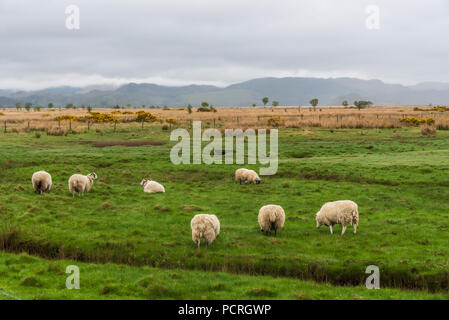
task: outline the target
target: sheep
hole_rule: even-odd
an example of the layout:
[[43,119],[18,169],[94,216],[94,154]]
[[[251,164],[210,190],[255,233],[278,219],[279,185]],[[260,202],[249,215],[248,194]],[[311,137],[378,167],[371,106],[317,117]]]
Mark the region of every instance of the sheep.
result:
[[252,183],[256,184],[260,184],[261,182],[261,181],[257,173],[253,170],[249,170],[245,172],[244,175],[246,179],[250,184]]
[[151,181],[147,179],[143,179],[140,184],[140,185],[144,187],[144,192],[149,193],[163,193],[165,192],[165,188],[159,183],[155,181]]
[[215,215],[207,214],[198,214],[193,217],[191,221],[192,239],[195,244],[200,248],[200,242],[201,238],[205,239],[207,246],[211,244],[219,234],[220,230],[220,223],[218,219]]
[[78,192],[79,197],[80,196],[84,194],[84,192],[88,192],[91,188],[94,180],[98,179],[98,177],[95,173],[91,173],[87,175],[85,175],[75,174],[70,177],[68,181],[68,184],[69,190],[74,198],[75,192]]
[[283,228],[285,220],[285,213],[282,207],[278,205],[267,205],[262,207],[259,211],[258,217],[258,221],[260,228],[261,232],[265,232],[267,235],[271,235],[271,230],[275,230],[275,237],[277,234],[277,230]]
[[52,180],[51,176],[48,172],[44,171],[36,171],[32,176],[32,184],[34,189],[36,193],[42,194],[43,192],[47,192],[51,190],[52,184]]
[[238,183],[242,184],[242,181],[246,181],[250,183],[259,184],[261,181],[257,173],[253,170],[249,170],[245,168],[241,168],[235,171],[235,183],[240,182]]
[[321,225],[325,225],[330,227],[330,233],[333,234],[333,225],[337,224],[341,224],[343,225],[341,236],[345,233],[348,224],[353,224],[354,234],[355,235],[357,231],[357,227],[359,220],[358,206],[355,202],[348,200],[342,200],[340,201],[330,202],[325,204],[321,207],[320,211],[316,213],[316,225],[319,229]]

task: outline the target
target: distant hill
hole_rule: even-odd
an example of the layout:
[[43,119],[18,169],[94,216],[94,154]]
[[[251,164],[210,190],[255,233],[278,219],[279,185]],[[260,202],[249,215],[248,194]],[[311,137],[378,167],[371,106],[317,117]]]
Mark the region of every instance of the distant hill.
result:
[[215,106],[249,106],[254,103],[261,105],[261,98],[267,96],[271,101],[276,100],[282,105],[309,105],[310,98],[318,98],[321,105],[340,105],[344,99],[351,103],[355,100],[365,99],[373,101],[377,105],[406,105],[449,104],[449,83],[427,82],[412,86],[405,86],[397,84],[388,84],[378,80],[362,80],[354,78],[332,78],[328,79],[316,78],[286,77],[288,78],[260,78],[234,84],[223,88],[205,85],[173,86],[163,86],[147,83],[131,83],[118,87],[100,85],[81,88],[73,87],[66,87],[49,88],[37,91],[27,91],[13,92],[9,90],[0,90],[0,106],[12,106],[17,102],[21,103],[30,102],[44,106],[51,102],[55,105],[63,106],[70,102],[76,105],[90,105],[101,107],[116,105],[126,106],[128,104],[135,106],[140,106],[144,104],[148,106],[185,106],[189,104],[196,106],[200,105],[203,100]]

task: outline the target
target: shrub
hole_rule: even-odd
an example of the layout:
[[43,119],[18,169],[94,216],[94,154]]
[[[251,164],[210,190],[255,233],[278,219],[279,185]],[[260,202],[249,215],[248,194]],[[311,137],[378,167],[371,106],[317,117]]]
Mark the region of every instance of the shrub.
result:
[[435,119],[433,118],[426,118],[410,117],[406,117],[402,119],[401,118],[400,122],[405,124],[409,126],[417,127],[423,124],[427,124],[427,125],[431,126],[435,125]]
[[197,110],[197,112],[209,112],[214,111],[208,107],[199,107]]
[[175,125],[178,124],[177,120],[172,118],[169,118],[165,119],[165,122],[169,124]]
[[276,116],[268,119],[267,123],[269,126],[278,127],[284,125],[285,121],[281,118]]
[[136,114],[136,116],[135,120],[141,122],[143,121],[148,122],[155,122],[157,119],[158,118],[154,115],[148,112],[142,111],[138,111]]
[[421,135],[424,136],[432,136],[436,135],[436,130],[435,126],[426,124],[421,126]]

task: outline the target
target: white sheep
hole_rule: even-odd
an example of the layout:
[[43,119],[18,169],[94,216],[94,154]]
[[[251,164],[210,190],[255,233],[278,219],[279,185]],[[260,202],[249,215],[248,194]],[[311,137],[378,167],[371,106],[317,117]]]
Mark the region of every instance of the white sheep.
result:
[[32,176],[32,184],[35,191],[36,192],[41,194],[44,192],[49,192],[52,186],[52,180],[51,176],[48,172],[44,171],[37,171],[39,172],[35,172]]
[[241,168],[236,170],[235,175],[235,183],[240,182],[238,183],[242,184],[242,181],[246,181],[249,183],[259,184],[261,181],[257,173],[253,170],[249,170],[245,168]]
[[88,192],[91,188],[94,180],[98,179],[98,177],[95,173],[91,173],[87,175],[75,174],[73,175],[69,178],[68,183],[69,190],[72,194],[73,198],[75,194],[76,191],[80,197],[84,192]]
[[268,236],[270,234],[273,229],[275,232],[275,237],[277,234],[277,230],[283,228],[285,220],[285,213],[282,207],[278,205],[267,205],[262,207],[259,211],[258,217],[258,221],[260,228],[261,232],[265,232]]
[[215,215],[205,214],[198,214],[193,217],[191,221],[192,238],[193,242],[197,244],[200,249],[200,245],[201,237],[205,239],[207,246],[211,244],[219,234],[220,230],[220,223],[218,219]]
[[249,170],[245,172],[244,175],[246,179],[250,184],[254,183],[255,184],[260,184],[261,182],[261,180],[257,173],[253,170]]
[[343,226],[341,236],[345,233],[348,224],[352,224],[354,229],[354,234],[356,234],[358,224],[359,220],[358,205],[354,202],[349,200],[342,200],[340,201],[330,202],[323,205],[318,213],[316,213],[316,218],[317,228],[320,228],[321,225],[325,225],[330,227],[331,234],[333,234],[333,225],[337,224],[341,224]]
[[165,188],[159,183],[155,181],[151,181],[147,179],[143,179],[140,184],[140,185],[144,187],[144,192],[149,193],[163,193],[165,192]]

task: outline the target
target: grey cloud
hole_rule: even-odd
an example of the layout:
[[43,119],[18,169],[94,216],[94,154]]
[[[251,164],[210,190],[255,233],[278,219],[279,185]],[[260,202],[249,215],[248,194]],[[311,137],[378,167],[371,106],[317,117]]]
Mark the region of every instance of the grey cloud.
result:
[[[449,63],[446,58],[449,52],[449,42],[444,40],[449,28],[449,4],[443,0],[399,0],[393,1],[327,0],[303,1],[291,0],[269,1],[204,0],[118,1],[61,1],[57,0],[23,1],[1,0],[0,5],[0,88],[19,87],[26,89],[46,85],[94,84],[89,81],[119,82],[156,80],[162,83],[203,83],[226,84],[259,76],[342,76],[355,75],[366,78],[377,78],[390,82],[413,83],[429,80],[448,81]],[[80,7],[81,29],[73,32],[65,28],[65,7],[71,3]],[[380,30],[366,30],[365,25],[365,8],[369,3],[380,7]]]

